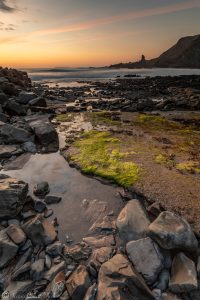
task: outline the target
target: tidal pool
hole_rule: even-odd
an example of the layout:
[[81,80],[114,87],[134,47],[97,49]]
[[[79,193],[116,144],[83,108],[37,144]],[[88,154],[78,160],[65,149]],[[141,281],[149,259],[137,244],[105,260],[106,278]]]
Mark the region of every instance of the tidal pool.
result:
[[86,199],[91,201],[95,199],[106,202],[109,211],[113,211],[116,216],[119,212],[123,204],[117,189],[116,187],[109,185],[105,185],[95,179],[84,176],[78,171],[70,167],[63,157],[58,153],[46,154],[39,154],[31,155],[30,158],[20,170],[11,170],[3,172],[8,175],[24,181],[29,184],[29,191],[32,196],[33,186],[37,183],[43,181],[48,181],[50,188],[50,194],[62,197],[62,201],[59,204],[49,205],[49,208],[52,208],[54,212],[52,218],[57,217],[59,224],[58,231],[59,229],[59,237],[64,243],[66,234],[75,242],[81,241],[81,238],[88,235],[88,230],[92,224],[85,218],[81,205],[83,200]]

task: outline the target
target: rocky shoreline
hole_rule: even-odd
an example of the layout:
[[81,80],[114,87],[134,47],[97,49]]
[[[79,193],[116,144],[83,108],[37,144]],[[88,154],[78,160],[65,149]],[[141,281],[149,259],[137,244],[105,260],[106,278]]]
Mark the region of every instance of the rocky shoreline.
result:
[[[46,182],[38,182],[33,191],[34,197],[29,196],[27,183],[7,176],[2,173],[0,177],[0,271],[0,289],[2,299],[69,299],[100,300],[104,299],[143,300],[151,299],[162,300],[194,300],[200,298],[200,261],[198,239],[188,222],[177,214],[169,211],[157,202],[150,204],[140,197],[136,197],[135,192],[125,188],[121,195],[124,202],[124,207],[118,216],[107,210],[104,202],[83,200],[82,206],[88,216],[93,216],[93,222],[88,235],[77,244],[73,244],[68,236],[64,244],[58,240],[59,216],[51,221],[49,219],[53,212],[50,205],[61,202],[61,198],[51,194],[51,186]],[[47,153],[59,151],[59,142],[57,131],[57,122],[51,122],[54,116],[62,113],[109,110],[115,111],[109,117],[113,123],[119,121],[119,115],[116,111],[149,111],[160,110],[167,111],[179,109],[190,110],[198,110],[200,106],[200,76],[184,76],[173,78],[119,79],[114,82],[97,82],[87,86],[69,89],[56,87],[50,88],[36,84],[32,86],[26,73],[14,70],[0,69],[0,156],[2,169],[27,153]],[[67,143],[81,134],[74,129],[73,135],[67,137]],[[198,118],[194,125],[198,126]]]

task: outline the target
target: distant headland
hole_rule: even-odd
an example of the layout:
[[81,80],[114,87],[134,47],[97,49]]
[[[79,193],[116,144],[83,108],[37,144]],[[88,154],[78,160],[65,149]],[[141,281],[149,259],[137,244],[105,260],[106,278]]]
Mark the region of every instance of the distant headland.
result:
[[122,63],[112,65],[108,68],[128,68],[132,69],[139,68],[200,68],[200,33],[199,35],[183,37],[184,38],[179,39],[177,43],[158,57],[150,60],[146,60],[145,56],[142,54],[141,60],[136,62]]

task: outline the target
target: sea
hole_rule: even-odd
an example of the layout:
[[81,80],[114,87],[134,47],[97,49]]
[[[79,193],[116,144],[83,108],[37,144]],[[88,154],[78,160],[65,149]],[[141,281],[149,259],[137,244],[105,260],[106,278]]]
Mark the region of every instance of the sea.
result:
[[192,75],[200,75],[200,69],[183,69],[163,68],[141,69],[120,69],[98,68],[44,68],[24,69],[29,75],[32,81],[43,84],[46,84],[50,86],[77,86],[83,84],[83,82],[104,81],[114,80],[117,78],[126,78],[127,75],[130,76],[132,75],[135,78],[147,77],[164,76],[169,76]]

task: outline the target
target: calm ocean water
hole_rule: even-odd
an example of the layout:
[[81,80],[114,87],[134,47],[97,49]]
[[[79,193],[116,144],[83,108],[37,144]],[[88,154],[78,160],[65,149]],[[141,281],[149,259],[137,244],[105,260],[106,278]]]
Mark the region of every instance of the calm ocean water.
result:
[[194,75],[192,74],[200,75],[200,69],[140,69],[132,69],[134,70],[126,69],[108,69],[104,68],[100,69],[96,68],[63,68],[57,69],[25,69],[33,81],[38,82],[49,84],[51,85],[56,84],[62,85],[67,84],[78,81],[84,81],[107,80],[111,80],[117,78],[117,76],[123,77],[126,75],[130,75],[151,76],[151,77],[156,76],[167,76],[190,75]]

